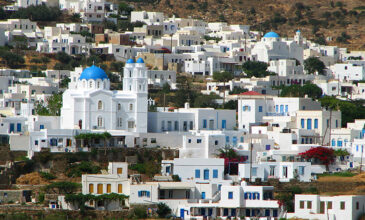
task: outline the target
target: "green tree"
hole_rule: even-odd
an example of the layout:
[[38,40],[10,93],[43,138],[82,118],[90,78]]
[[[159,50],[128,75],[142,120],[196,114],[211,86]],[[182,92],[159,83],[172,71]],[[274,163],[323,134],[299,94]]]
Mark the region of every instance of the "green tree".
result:
[[60,81],[60,88],[67,88],[68,87],[68,83],[71,82],[71,79],[68,77],[65,78]]
[[324,74],[325,64],[317,57],[308,57],[304,62],[304,68],[309,74],[313,74],[317,72],[317,73],[322,75]]
[[80,188],[81,188],[81,184],[72,182],[68,182],[65,181],[61,182],[55,182],[48,185],[45,188],[46,191],[56,193],[65,194],[69,194],[74,192]]
[[302,86],[298,85],[284,86],[281,91],[280,96],[285,97],[302,97],[305,95],[309,95],[307,96],[313,99],[317,99],[321,97],[322,95],[322,89],[317,86],[318,85],[308,83]]
[[41,102],[39,103],[35,106],[35,110],[38,115],[49,116],[59,116],[60,114],[60,110],[62,106],[62,94],[61,93],[57,94],[54,94],[48,98],[47,97],[46,104]]
[[234,78],[233,73],[227,72],[228,71],[223,71],[221,72],[214,72],[213,74],[213,78],[214,80],[219,82],[223,82],[223,89],[224,95],[223,100],[223,104],[225,104],[225,99],[226,87],[226,83]]
[[170,86],[167,82],[163,85],[162,90],[162,92],[165,93],[165,94],[170,92]]
[[245,74],[249,77],[265,77],[271,74],[267,71],[268,64],[267,66],[267,63],[258,61],[245,61],[247,62],[243,63],[242,68]]
[[161,202],[157,204],[157,209],[156,213],[158,214],[159,218],[167,218],[168,216],[169,215],[170,215],[172,210],[171,210],[169,206],[168,206],[164,203]]

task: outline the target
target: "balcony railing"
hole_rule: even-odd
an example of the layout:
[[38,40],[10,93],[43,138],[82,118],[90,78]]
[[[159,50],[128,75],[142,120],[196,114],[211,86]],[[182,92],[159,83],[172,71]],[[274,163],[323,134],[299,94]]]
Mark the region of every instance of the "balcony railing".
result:
[[289,116],[289,113],[287,112],[268,112],[267,111],[266,116]]

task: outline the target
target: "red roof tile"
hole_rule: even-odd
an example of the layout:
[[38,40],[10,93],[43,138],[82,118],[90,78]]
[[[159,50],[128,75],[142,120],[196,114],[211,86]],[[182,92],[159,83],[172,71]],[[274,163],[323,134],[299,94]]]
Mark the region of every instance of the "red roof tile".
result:
[[239,95],[248,95],[252,96],[257,95],[263,95],[263,94],[253,91],[249,91],[247,92],[242,93]]

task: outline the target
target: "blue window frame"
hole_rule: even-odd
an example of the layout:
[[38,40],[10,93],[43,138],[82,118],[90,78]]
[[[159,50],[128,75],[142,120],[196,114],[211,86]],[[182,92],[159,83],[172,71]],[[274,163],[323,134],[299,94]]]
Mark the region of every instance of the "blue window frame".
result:
[[262,112],[263,110],[262,106],[259,106],[258,109],[259,112]]
[[233,146],[237,146],[237,137],[235,136],[232,137],[232,142]]
[[269,209],[265,209],[265,216],[268,217],[270,216],[270,210]]
[[40,127],[40,129],[44,129],[44,125],[41,124]]
[[288,105],[285,105],[285,112],[288,112]]
[[248,193],[246,191],[244,194],[244,199],[248,199]]
[[201,170],[197,169],[195,171],[195,178],[200,178],[200,171]]
[[209,169],[205,169],[204,172],[204,180],[209,180]]
[[356,146],[356,150],[358,153],[359,149],[359,146],[357,144]]
[[266,150],[270,150],[270,145],[266,145]]
[[280,113],[283,113],[284,111],[284,105],[280,105]]
[[207,128],[207,120],[205,119],[203,119],[203,128]]
[[226,143],[229,143],[230,139],[229,136],[226,136]]
[[318,119],[315,119],[314,122],[314,128],[317,129],[318,129]]
[[305,120],[303,119],[301,119],[301,128],[304,129],[305,125]]
[[213,169],[213,178],[218,178],[218,170],[217,169]]
[[201,199],[205,199],[206,198],[206,194],[207,193],[203,192],[201,194]]
[[222,120],[222,129],[226,129],[226,120]]
[[277,104],[275,107],[275,111],[278,112],[279,112],[279,106]]
[[17,123],[17,132],[21,132],[21,123]]
[[336,143],[335,139],[332,139],[331,144],[331,146],[334,146],[332,147],[336,146]]
[[15,131],[15,127],[14,123],[10,123],[9,133],[14,132]]
[[337,142],[337,146],[342,147],[342,140],[338,140]]
[[233,199],[233,192],[228,192],[228,199]]
[[273,210],[273,217],[278,217],[278,210]]
[[255,168],[252,168],[252,176],[257,176],[257,167],[253,167]]
[[336,125],[336,128],[338,128],[338,120],[335,121]]
[[307,129],[310,130],[312,129],[312,119],[307,119]]

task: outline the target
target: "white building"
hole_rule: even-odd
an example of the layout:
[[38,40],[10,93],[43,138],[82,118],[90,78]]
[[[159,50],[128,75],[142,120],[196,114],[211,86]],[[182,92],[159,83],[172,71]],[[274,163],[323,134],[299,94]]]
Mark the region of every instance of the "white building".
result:
[[252,164],[252,168],[250,171],[250,164],[247,163],[243,164],[239,164],[239,174],[240,178],[250,179],[251,176],[251,181],[255,181],[257,179],[261,179],[262,181],[266,181],[271,178],[275,179],[279,179],[280,182],[288,182],[293,179],[296,179],[303,182],[309,182],[311,179],[311,162],[261,162]]
[[260,42],[255,44],[251,51],[252,54],[257,56],[258,61],[260,61],[268,63],[272,60],[287,59],[297,59],[303,65],[303,48],[297,42],[293,41],[286,41],[282,40],[278,34],[274,32],[269,32],[264,35]]
[[85,129],[120,130],[143,133],[147,132],[147,74],[145,65],[143,59],[139,59],[136,64],[131,58],[126,64],[124,70],[123,87],[123,91],[110,91],[110,82],[105,72],[98,67],[94,66],[85,69],[79,77],[71,77],[70,88],[65,91],[63,95],[63,105],[61,111],[61,129]]
[[359,195],[350,195],[332,196],[310,195],[295,195],[295,213],[288,213],[286,217],[289,218],[303,218],[307,219],[330,220],[340,219],[355,220],[359,219],[363,214],[365,196]]
[[331,66],[331,69],[335,78],[341,81],[350,81],[359,80],[357,81],[364,80],[365,78],[365,62],[361,65],[354,63],[348,62],[350,63],[339,64],[341,63],[333,64],[335,65]]

